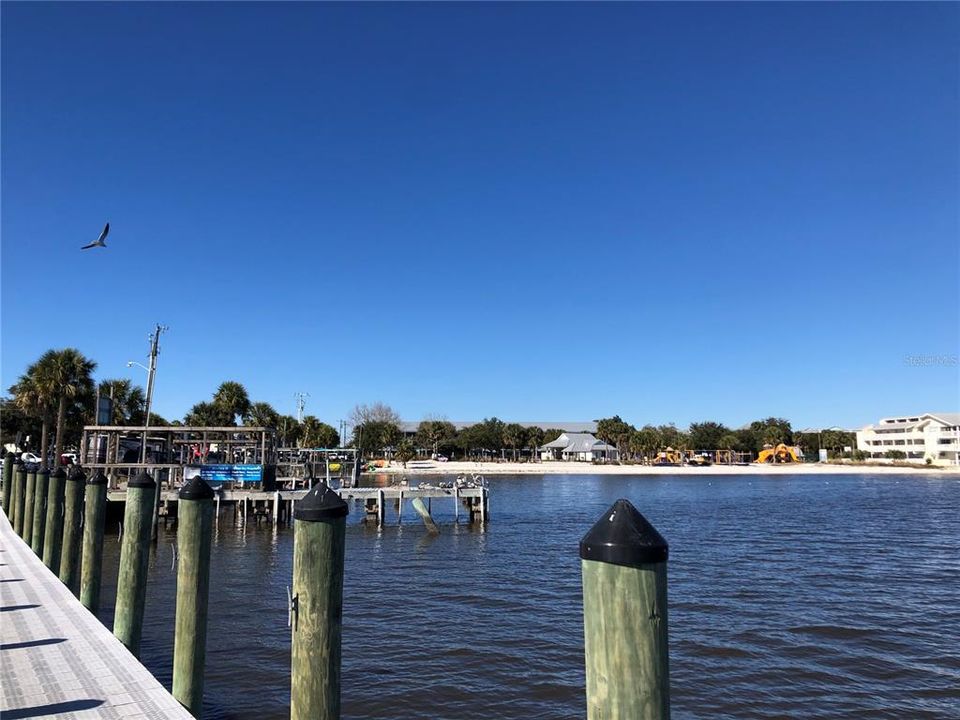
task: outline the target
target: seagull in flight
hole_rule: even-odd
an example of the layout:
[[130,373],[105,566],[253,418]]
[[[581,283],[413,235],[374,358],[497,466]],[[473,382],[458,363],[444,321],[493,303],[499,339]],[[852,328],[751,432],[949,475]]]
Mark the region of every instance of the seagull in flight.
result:
[[80,248],[83,250],[89,249],[97,247],[106,247],[105,240],[109,232],[110,227],[109,222],[106,224],[97,240]]

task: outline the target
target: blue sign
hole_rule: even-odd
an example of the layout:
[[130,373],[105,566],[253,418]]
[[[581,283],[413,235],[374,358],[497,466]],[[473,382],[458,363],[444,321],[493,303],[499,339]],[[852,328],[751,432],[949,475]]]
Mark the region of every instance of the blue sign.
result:
[[206,464],[200,466],[200,477],[210,485],[218,485],[226,482],[233,483],[261,483],[263,478],[263,466],[259,464]]

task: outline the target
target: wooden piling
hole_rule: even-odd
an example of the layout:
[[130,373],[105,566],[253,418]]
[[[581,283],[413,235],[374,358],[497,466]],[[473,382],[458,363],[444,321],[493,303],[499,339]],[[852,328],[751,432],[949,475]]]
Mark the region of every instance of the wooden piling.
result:
[[384,522],[385,512],[385,492],[380,488],[377,492],[377,496],[378,524],[379,526],[383,526]]
[[439,529],[433,519],[427,506],[425,506],[421,498],[418,497],[413,499],[411,504],[423,521],[430,534],[439,534]]
[[215,492],[197,475],[179,490],[177,542],[178,551],[176,608],[173,677],[173,695],[195,718],[201,718],[203,693],[207,626],[207,611],[209,591],[209,576]]
[[94,613],[99,609],[103,547],[108,481],[101,469],[87,481],[85,492],[85,513],[83,534],[80,601],[87,609]]
[[114,634],[134,655],[138,657],[141,637],[145,602],[151,528],[151,512],[153,507],[155,484],[152,478],[144,471],[128,482],[127,489],[116,603],[114,626]]
[[157,469],[155,472],[157,476],[155,483],[153,502],[153,506],[151,518],[151,541],[156,542],[158,538],[159,513],[162,493],[162,483],[161,476],[162,470]]
[[461,500],[460,499],[460,494],[459,486],[454,486],[454,499],[455,521],[457,524],[459,521],[459,513]]
[[669,547],[661,535],[627,500],[617,500],[581,540],[587,700],[587,719],[626,718],[641,720],[668,720],[670,716],[666,566]]
[[[28,470],[26,475],[25,494],[25,505],[22,537],[25,542],[32,545],[32,530],[37,508],[36,495],[36,470]],[[38,506],[43,507],[43,501],[41,501]]]
[[275,527],[278,525],[280,512],[280,491],[276,490],[274,496],[273,503],[272,516],[273,526]]
[[13,508],[12,523],[14,531],[21,537],[23,536],[23,518],[25,506],[25,493],[26,475],[23,463],[18,457],[14,463],[13,486],[11,492],[11,503]]
[[83,498],[86,481],[86,475],[79,467],[75,467],[67,476],[65,486],[65,494],[63,535],[60,561],[59,578],[74,595],[79,595],[80,573],[81,525],[83,514]]
[[49,477],[47,497],[47,503],[43,549],[43,562],[54,574],[59,576],[63,527],[63,517],[66,473],[62,467],[58,467]]
[[337,720],[340,716],[341,636],[345,526],[348,505],[323,482],[317,484],[296,506],[294,514],[294,547],[291,619],[292,631],[291,695],[291,720]]
[[12,510],[11,503],[13,480],[13,473],[15,456],[9,451],[4,457],[2,475],[3,486],[2,497],[2,506],[9,519],[12,519]]
[[34,491],[34,497],[32,527],[30,542],[32,550],[38,557],[43,558],[43,548],[45,536],[46,506],[50,472],[45,468],[41,468],[36,477]]

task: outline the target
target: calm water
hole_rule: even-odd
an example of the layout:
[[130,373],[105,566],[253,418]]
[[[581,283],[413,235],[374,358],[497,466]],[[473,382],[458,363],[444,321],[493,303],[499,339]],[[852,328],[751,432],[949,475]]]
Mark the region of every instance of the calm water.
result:
[[[433,503],[434,516],[444,523],[439,538],[428,538],[409,506],[399,527],[391,506],[385,528],[361,526],[359,506],[352,506],[347,535],[343,653],[345,718],[582,718],[585,710],[578,540],[609,504],[621,496],[631,500],[670,542],[669,579],[672,700],[675,718],[960,718],[960,481],[917,477],[666,477],[550,476],[491,478],[491,521],[484,531],[464,523],[453,525],[452,501]],[[285,589],[291,578],[292,529],[234,528],[231,515],[222,516],[213,553],[205,718],[288,718],[289,652]],[[170,687],[175,595],[171,532],[162,534],[151,568],[142,659],[166,686]],[[104,620],[111,621],[119,547],[115,536],[106,542]]]

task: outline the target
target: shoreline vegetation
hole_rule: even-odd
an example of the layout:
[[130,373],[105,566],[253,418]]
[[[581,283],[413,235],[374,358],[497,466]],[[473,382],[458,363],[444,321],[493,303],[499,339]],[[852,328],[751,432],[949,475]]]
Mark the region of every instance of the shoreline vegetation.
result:
[[748,475],[767,476],[776,475],[885,474],[918,474],[938,476],[960,476],[960,466],[931,466],[902,463],[804,463],[728,465],[713,465],[704,467],[684,466],[665,466],[634,464],[595,464],[580,462],[551,461],[532,463],[510,462],[449,461],[435,462],[432,466],[404,467],[400,462],[369,472],[364,472],[364,476],[389,475],[482,475],[486,476],[503,475],[694,475]]

